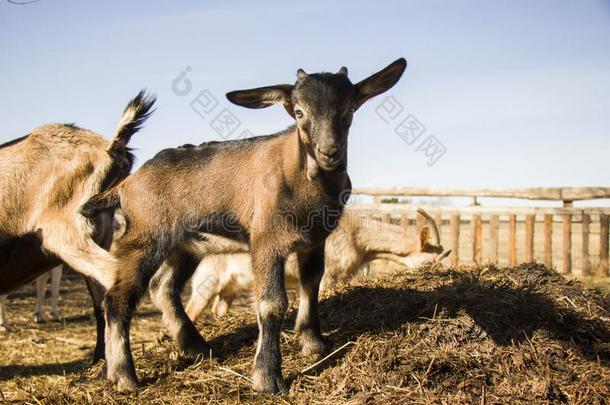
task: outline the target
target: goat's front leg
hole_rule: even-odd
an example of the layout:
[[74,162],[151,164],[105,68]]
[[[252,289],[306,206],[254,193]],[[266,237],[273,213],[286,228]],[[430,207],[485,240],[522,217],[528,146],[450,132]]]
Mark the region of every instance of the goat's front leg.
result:
[[36,284],[37,296],[34,314],[35,320],[36,323],[40,323],[45,322],[45,319],[43,310],[43,306],[46,294],[46,286],[48,281],[49,275],[48,271],[40,276],[36,280]]
[[63,265],[59,264],[53,268],[50,272],[47,272],[38,277],[36,281],[37,287],[37,297],[35,309],[35,322],[40,323],[45,322],[45,319],[43,307],[44,301],[46,297],[46,288],[49,275],[51,276],[51,316],[53,321],[58,321],[60,318],[58,307],[59,291]]
[[192,256],[179,251],[163,264],[150,283],[150,295],[157,308],[162,311],[162,319],[176,343],[183,352],[190,356],[202,355],[208,356],[212,353],[211,348],[199,333],[185,311],[180,298],[180,294],[185,284],[191,277],[197,266],[197,261]]
[[284,258],[253,246],[252,251],[252,263],[255,281],[255,293],[259,333],[252,377],[253,381],[253,388],[257,391],[274,393],[281,392],[287,392],[288,388],[282,376],[281,365],[280,334],[288,304],[284,281]]
[[58,306],[58,301],[60,297],[60,284],[61,282],[63,265],[61,264],[51,270],[51,316],[54,321],[60,321],[60,316]]
[[327,346],[321,334],[318,306],[318,297],[320,284],[324,271],[324,243],[317,248],[306,258],[300,257],[298,261],[300,281],[299,296],[299,306],[295,329],[298,335],[302,350],[302,354],[306,356],[316,356],[324,354],[327,350]]

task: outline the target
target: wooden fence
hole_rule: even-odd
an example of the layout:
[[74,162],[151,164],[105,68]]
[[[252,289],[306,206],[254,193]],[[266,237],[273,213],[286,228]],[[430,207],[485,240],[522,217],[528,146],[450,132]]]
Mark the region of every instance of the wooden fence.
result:
[[[609,229],[610,207],[574,208],[573,201],[610,198],[610,188],[590,188],[483,189],[437,189],[419,188],[355,189],[353,194],[373,196],[373,203],[352,203],[349,207],[389,222],[400,223],[408,233],[418,234],[425,221],[416,213],[417,205],[381,203],[383,197],[414,196],[449,196],[473,198],[473,206],[460,206],[424,207],[436,220],[441,232],[443,245],[452,251],[450,258],[451,264],[470,263],[495,263],[512,266],[520,262],[539,261],[557,269],[564,274],[589,275],[608,277]],[[563,207],[551,208],[527,207],[511,207],[503,208],[479,206],[476,199],[480,197],[515,198],[537,200],[558,200],[563,202]]]

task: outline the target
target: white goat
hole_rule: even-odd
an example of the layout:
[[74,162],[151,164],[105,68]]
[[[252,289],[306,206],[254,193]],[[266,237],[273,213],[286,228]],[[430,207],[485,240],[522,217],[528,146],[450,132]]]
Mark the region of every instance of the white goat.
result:
[[[408,269],[413,269],[423,264],[441,260],[450,253],[444,252],[440,242],[437,226],[433,219],[423,210],[417,210],[431,223],[433,240],[430,244],[430,229],[424,226],[418,238],[409,237],[401,226],[368,219],[351,212],[345,212],[334,232],[327,238],[325,248],[325,271],[320,286],[321,291],[339,283],[349,281],[363,265],[376,260],[390,261]],[[251,267],[251,256],[247,253],[206,255],[197,268],[192,278],[192,294],[185,310],[190,318],[194,321],[205,308],[211,306],[212,311],[219,316],[226,315],[234,299],[251,292],[254,281],[254,276]],[[288,256],[285,266],[285,283],[288,288],[297,288],[299,284],[298,265],[298,255],[294,253]]]

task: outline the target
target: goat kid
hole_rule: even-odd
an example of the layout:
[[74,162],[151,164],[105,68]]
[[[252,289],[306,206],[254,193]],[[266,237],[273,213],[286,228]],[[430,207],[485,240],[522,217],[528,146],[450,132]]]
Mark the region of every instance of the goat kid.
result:
[[[364,265],[376,260],[390,261],[406,269],[414,269],[426,263],[440,261],[450,253],[442,248],[436,222],[422,209],[417,211],[426,218],[432,229],[432,241],[430,241],[430,228],[424,226],[418,239],[407,236],[401,226],[368,219],[348,210],[342,216],[337,227],[327,238],[325,244],[325,267],[320,286],[320,292],[337,284],[349,281]],[[212,312],[219,316],[224,316],[229,310],[234,299],[240,296],[247,296],[252,289],[255,277],[252,272],[250,255],[246,253],[211,255],[204,257],[198,266],[192,278],[191,295],[186,308],[186,313],[193,322],[205,308],[211,307]],[[285,282],[287,287],[299,289],[299,274],[296,254],[292,254],[286,259],[285,270]]]
[[212,142],[161,151],[115,188],[92,198],[83,208],[82,213],[88,217],[121,207],[128,225],[111,249],[118,262],[111,265],[112,284],[105,298],[107,378],[115,383],[120,391],[135,389],[138,385],[129,342],[129,328],[134,309],[154,274],[156,289],[151,294],[162,308],[167,326],[183,351],[209,354],[210,349],[184,311],[177,295],[199,263],[192,254],[212,253],[219,239],[226,241],[223,252],[230,243],[239,251],[251,251],[259,333],[252,377],[254,390],[270,392],[286,391],[287,387],[281,373],[280,332],[287,307],[287,299],[284,284],[284,264],[289,252],[296,251],[301,255],[300,280],[307,297],[297,327],[305,353],[323,353],[326,347],[321,335],[317,305],[319,284],[323,271],[324,259],[323,242],[335,226],[352,187],[347,172],[347,137],[353,114],[365,101],[391,88],[400,78],[406,66],[405,59],[399,59],[381,71],[354,85],[348,78],[346,67],[336,73],[307,74],[299,68],[295,85],[285,84],[227,93],[227,97],[233,103],[250,108],[262,108],[281,103],[297,124],[277,134],[235,141]]
[[129,174],[133,163],[133,156],[126,144],[150,115],[155,99],[140,92],[125,108],[112,142],[93,132],[79,128],[72,124],[47,124],[35,129],[28,135],[0,145],[0,294],[5,294],[31,281],[63,262],[86,276],[88,287],[92,295],[98,327],[98,339],[93,361],[102,357],[104,326],[101,303],[105,291],[114,281],[112,274],[103,271],[114,265],[114,259],[107,251],[112,241],[112,214],[101,213],[88,219],[79,214],[81,206],[94,195],[110,188]]

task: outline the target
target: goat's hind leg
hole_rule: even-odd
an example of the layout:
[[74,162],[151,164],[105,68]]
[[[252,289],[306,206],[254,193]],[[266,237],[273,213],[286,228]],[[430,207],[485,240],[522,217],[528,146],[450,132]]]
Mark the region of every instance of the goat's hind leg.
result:
[[158,254],[158,250],[152,247],[148,249],[131,248],[127,252],[121,251],[117,255],[120,259],[121,266],[112,286],[106,294],[104,301],[104,308],[106,324],[105,337],[105,354],[107,365],[107,378],[116,384],[116,389],[120,392],[131,391],[139,387],[130,346],[129,331],[133,313],[140,298],[145,291],[152,275],[160,266],[162,259]]
[[217,274],[216,264],[216,260],[202,259],[191,278],[191,295],[185,309],[188,316],[194,323],[204,310],[209,307],[213,313],[214,305],[218,298],[219,289],[221,288],[219,278]]
[[96,364],[100,360],[105,358],[105,324],[103,304],[104,297],[106,293],[106,289],[102,285],[92,278],[84,277],[93,303],[97,334],[96,340],[96,344],[93,355],[92,364]]
[[157,308],[162,311],[163,321],[176,343],[183,352],[190,356],[204,355],[209,357],[212,353],[211,348],[202,337],[185,311],[179,295],[197,267],[197,260],[189,254],[184,252],[179,252],[171,256],[161,267],[150,282],[150,295]]
[[324,271],[324,247],[323,245],[311,253],[307,259],[299,258],[298,262],[299,268],[300,283],[299,294],[299,305],[295,329],[298,334],[303,356],[318,356],[324,354],[327,350],[327,345],[322,336],[321,331],[318,306],[318,297],[320,284]]

